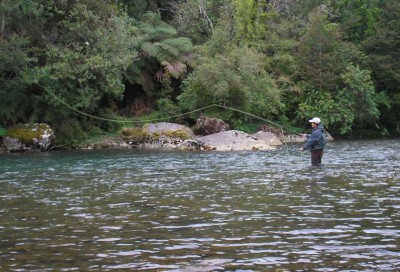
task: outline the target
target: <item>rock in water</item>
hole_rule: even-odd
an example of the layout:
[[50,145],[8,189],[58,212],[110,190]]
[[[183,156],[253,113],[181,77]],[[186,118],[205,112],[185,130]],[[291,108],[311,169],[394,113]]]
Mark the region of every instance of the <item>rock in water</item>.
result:
[[227,151],[253,150],[271,150],[276,148],[273,145],[266,141],[253,136],[243,132],[234,130],[231,130],[196,138],[203,143],[203,145],[206,150]]
[[7,129],[7,132],[3,139],[3,144],[7,151],[14,152],[23,151],[38,150],[45,151],[49,150],[54,143],[55,137],[54,131],[52,129],[49,125],[43,123],[39,124],[33,124],[35,125],[25,124],[19,125]]

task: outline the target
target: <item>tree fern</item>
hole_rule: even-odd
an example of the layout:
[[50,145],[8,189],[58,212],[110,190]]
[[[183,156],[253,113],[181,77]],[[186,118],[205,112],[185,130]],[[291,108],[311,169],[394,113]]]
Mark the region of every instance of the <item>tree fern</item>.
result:
[[131,64],[125,77],[131,82],[141,85],[146,94],[150,96],[154,94],[155,88],[162,88],[162,85],[170,81],[165,81],[166,77],[180,78],[187,70],[187,65],[192,64],[191,57],[192,44],[190,39],[183,37],[177,37],[177,31],[171,26],[162,21],[159,14],[149,12],[144,15],[141,21],[137,21],[135,25],[138,42],[135,46],[140,53],[139,58]]
[[190,39],[185,37],[177,37],[179,38],[167,39],[163,42],[171,47],[175,47],[182,51],[188,51],[192,50],[192,43]]
[[140,48],[141,49],[140,51],[143,57],[153,57],[158,58],[158,57],[160,53],[160,49],[161,49],[158,42],[154,43],[148,42],[143,42],[143,43]]
[[184,64],[180,62],[171,63],[167,61],[163,61],[161,64],[165,67],[164,68],[168,75],[170,75],[175,78],[178,78],[185,73],[186,73],[187,69],[187,66]]

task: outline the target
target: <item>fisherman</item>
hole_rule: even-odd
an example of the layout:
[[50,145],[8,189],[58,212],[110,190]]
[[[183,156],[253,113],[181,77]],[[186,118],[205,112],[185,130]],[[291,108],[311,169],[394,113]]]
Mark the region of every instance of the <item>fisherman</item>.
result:
[[321,161],[323,154],[323,149],[326,143],[326,137],[325,130],[322,123],[321,122],[320,118],[316,117],[308,121],[311,123],[312,129],[312,130],[311,134],[301,134],[302,137],[307,138],[307,140],[304,145],[304,146],[300,148],[301,151],[308,150],[310,150],[311,156],[311,162],[312,166],[321,166]]

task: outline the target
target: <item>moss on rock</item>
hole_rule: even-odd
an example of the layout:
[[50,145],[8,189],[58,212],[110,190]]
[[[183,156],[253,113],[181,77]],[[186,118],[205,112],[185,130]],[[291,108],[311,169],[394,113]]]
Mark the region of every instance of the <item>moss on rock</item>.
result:
[[5,135],[6,136],[20,140],[23,144],[31,145],[35,144],[34,138],[35,139],[39,139],[50,129],[47,124],[43,124],[29,125],[25,124],[23,125],[18,125],[14,127],[8,128]]
[[149,139],[150,135],[146,132],[145,132],[140,128],[123,128],[119,133],[122,139],[128,142],[141,143],[146,141],[146,139]]
[[156,132],[152,135],[152,139],[158,139],[163,136],[170,138],[186,140],[191,139],[191,137],[186,131],[182,130],[175,130],[167,131],[169,130],[161,132]]
[[155,132],[151,134],[145,131],[144,132],[142,128],[123,128],[119,133],[122,139],[128,142],[138,143],[142,143],[148,141],[154,140],[158,140],[164,137],[176,139],[180,139],[184,140],[191,139],[191,135],[189,135],[186,131],[182,130],[171,130],[161,131]]
[[14,152],[22,151],[35,150],[39,149],[43,151],[49,150],[49,149],[53,144],[55,137],[54,133],[52,129],[49,125],[43,123],[41,124],[23,124],[8,128],[6,133],[3,138],[3,144],[5,148],[9,151]]

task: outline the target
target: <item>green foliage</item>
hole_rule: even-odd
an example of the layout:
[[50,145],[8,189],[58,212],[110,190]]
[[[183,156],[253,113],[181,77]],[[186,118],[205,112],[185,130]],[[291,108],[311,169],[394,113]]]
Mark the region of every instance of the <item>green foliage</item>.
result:
[[[93,110],[96,106],[99,99],[106,95],[114,97],[121,97],[124,87],[122,80],[122,73],[135,56],[135,51],[131,49],[133,45],[133,33],[128,19],[112,16],[108,18],[102,18],[95,14],[83,4],[75,4],[63,20],[56,22],[62,27],[57,44],[46,48],[46,52],[39,57],[46,58],[46,65],[33,68],[30,73],[26,73],[26,78],[39,85],[45,90],[63,97],[70,104],[78,108]],[[57,103],[55,100],[50,102]]]
[[305,88],[304,99],[300,104],[300,110],[299,117],[304,118],[315,116],[320,116],[330,128],[338,131],[342,134],[348,133],[354,128],[362,127],[377,121],[380,114],[377,103],[374,85],[369,72],[361,68],[357,64],[362,63],[365,57],[355,46],[343,40],[338,24],[333,24],[329,22],[326,10],[318,8],[312,14],[308,28],[300,45],[298,59]]
[[375,33],[368,38],[364,43],[364,47],[369,58],[374,74],[374,78],[380,89],[386,89],[392,91],[397,91],[400,84],[400,66],[399,61],[400,53],[398,49],[400,46],[400,22],[398,19],[400,15],[400,2],[394,0],[390,0],[385,2],[382,15],[376,28]]
[[327,16],[322,10],[317,9],[311,16],[307,31],[303,37],[299,49],[298,59],[302,77],[315,88],[322,90],[331,90],[336,88],[337,82],[340,77],[340,71],[344,70],[345,65],[339,55],[339,50],[341,45],[340,40],[340,34],[338,25],[329,23]]
[[375,122],[379,116],[379,111],[377,105],[374,85],[371,79],[369,71],[361,70],[359,66],[348,66],[342,75],[342,79],[344,84],[344,88],[339,91],[339,96],[341,101],[343,101],[342,104],[347,103],[346,107],[351,111],[354,116],[355,121],[362,124],[366,124]]
[[0,127],[0,137],[3,137],[7,132],[8,131],[4,128]]
[[142,16],[141,15],[147,12],[149,7],[149,4],[147,0],[119,0],[120,3],[129,16],[134,18],[138,19]]
[[72,119],[68,118],[69,119],[64,119],[62,124],[56,124],[55,122],[55,126],[53,126],[56,136],[56,144],[59,145],[64,145],[68,146],[75,147],[89,138],[89,134],[83,130],[81,125],[79,121],[77,120]]
[[[0,17],[2,21],[0,36],[0,52],[0,83],[2,87],[0,91],[0,119],[3,126],[19,122],[48,122],[60,133],[59,141],[75,144],[77,139],[84,139],[82,128],[88,128],[91,121],[77,117],[54,96],[59,97],[72,107],[91,113],[96,115],[105,108],[113,105],[112,100],[120,99],[124,90],[123,73],[136,56],[137,52],[133,49],[135,40],[133,33],[132,23],[128,17],[122,13],[118,13],[114,5],[99,1],[84,0],[79,2],[44,0],[17,0],[0,3]],[[63,127],[67,122],[72,124],[71,130],[67,130]],[[112,101],[109,106],[103,101]]]
[[[171,116],[179,115],[181,113],[179,108],[171,99],[167,98],[162,98],[158,100],[157,100],[156,104],[157,108],[157,114],[159,117],[160,118],[173,117]],[[174,121],[179,123],[183,120],[176,118],[174,119],[176,120],[170,119],[169,118],[169,122],[174,122]]]
[[32,9],[25,9],[25,7],[18,13],[20,1],[4,1],[0,3],[0,18],[1,22],[0,37],[0,124],[5,126],[13,124],[20,120],[27,121],[28,119],[27,112],[32,111],[32,107],[37,101],[36,97],[32,94],[25,92],[26,85],[21,76],[23,72],[36,62],[35,56],[33,58],[29,48],[29,38],[22,36],[22,33],[14,33],[27,23],[27,19],[23,15],[31,15],[33,24],[35,22],[36,14],[34,7],[33,2],[29,1],[25,4]]
[[318,116],[322,119],[324,124],[330,131],[339,132],[340,134],[344,134],[350,130],[354,120],[353,114],[347,109],[338,104],[334,97],[328,92],[323,91],[310,88],[307,92],[307,97],[304,102],[299,104],[299,117],[306,121],[311,116]]
[[[9,59],[13,61],[17,60],[19,64],[13,66],[9,65],[8,71],[1,70],[1,77],[13,78],[6,83],[12,87],[1,90],[6,93],[6,101],[13,101],[10,108],[23,113],[19,114],[5,108],[3,113],[9,122],[41,119],[45,115],[49,116],[48,111],[52,109],[55,116],[66,109],[62,107],[48,107],[52,105],[61,105],[51,96],[47,94],[50,92],[61,97],[68,103],[77,108],[92,111],[96,110],[99,100],[106,96],[120,98],[124,87],[122,80],[122,73],[135,56],[133,49],[133,35],[129,20],[122,15],[116,16],[112,5],[97,3],[88,0],[74,3],[66,7],[64,1],[47,1],[45,6],[41,1],[30,1],[29,9],[15,9],[8,19],[10,23],[4,28],[10,32],[15,31],[14,24],[17,19],[24,18],[27,22],[19,26],[28,38],[24,39],[20,38],[15,34],[10,34],[0,40],[11,52]],[[31,26],[27,15],[36,20],[35,32],[29,32]],[[37,32],[41,34],[36,36]]]
[[[214,58],[205,60],[184,82],[184,92],[178,97],[181,107],[186,110],[192,110],[209,105],[214,103],[250,112],[256,115],[266,117],[271,117],[279,113],[281,104],[281,91],[275,86],[274,82],[265,70],[263,61],[265,56],[250,48],[245,47],[241,48],[232,46],[225,55],[216,55]],[[246,116],[239,116],[235,113],[228,111],[220,111],[219,114],[225,120],[232,123],[240,121],[237,120],[247,121]]]
[[400,133],[400,97],[399,93],[400,79],[400,50],[400,23],[399,19],[400,13],[400,2],[395,0],[383,1],[382,13],[376,26],[375,32],[366,39],[363,43],[372,71],[372,75],[374,83],[379,91],[387,93],[390,100],[391,106],[390,110],[384,110],[382,115],[383,123]]
[[329,13],[322,7],[318,7],[311,13],[310,20],[306,28],[306,32],[301,38],[297,59],[300,70],[299,72],[303,80],[310,84],[315,88],[332,92],[337,88],[341,81],[341,74],[351,62],[359,64],[364,62],[365,56],[357,47],[343,39],[340,25],[335,23],[331,23],[329,19]]
[[206,41],[208,37],[212,34],[214,27],[214,23],[217,19],[219,9],[220,1],[190,0],[185,1],[169,1],[171,2],[169,6],[173,13],[171,23],[177,30],[182,36],[188,37],[196,43],[202,43]]
[[277,11],[273,8],[273,4],[268,1],[254,0],[233,0],[233,3],[235,11],[235,24],[236,36],[239,41],[244,42],[249,42],[255,44],[261,40],[263,40],[267,32],[269,25],[269,20],[277,16]]
[[304,119],[313,116],[317,116],[321,117],[325,124],[332,131],[336,131],[345,134],[349,132],[354,128],[359,128],[372,123],[376,122],[379,116],[378,103],[386,101],[383,97],[377,98],[373,84],[370,76],[370,72],[361,69],[357,66],[349,65],[342,75],[343,88],[338,91],[337,95],[333,95],[328,91],[311,88],[307,90],[305,102],[301,103],[299,107],[299,116]]
[[380,16],[381,15],[380,0],[341,0],[332,2],[339,17],[339,20],[346,37],[349,40],[356,43],[360,43],[361,42],[374,33]]

